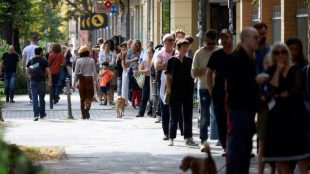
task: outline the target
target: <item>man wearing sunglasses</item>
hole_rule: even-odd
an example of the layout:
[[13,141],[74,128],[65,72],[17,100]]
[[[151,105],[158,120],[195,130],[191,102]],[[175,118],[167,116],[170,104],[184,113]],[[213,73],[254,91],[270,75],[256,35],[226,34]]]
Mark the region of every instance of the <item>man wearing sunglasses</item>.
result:
[[[210,121],[210,117],[211,113],[210,112],[211,100],[211,96],[208,89],[207,82],[206,73],[207,69],[206,65],[207,65],[211,55],[214,51],[218,50],[218,46],[216,45],[217,37],[217,32],[214,30],[210,30],[205,33],[205,37],[204,41],[206,42],[206,45],[198,50],[196,52],[193,59],[192,68],[191,73],[193,78],[198,78],[199,92],[199,100],[201,108],[200,119],[200,129],[201,149],[202,152],[204,148],[203,144],[208,138],[208,124]],[[216,135],[213,138],[212,135],[218,133],[217,129],[216,127],[216,132],[212,132],[212,128],[211,131],[211,137],[209,138],[217,139]],[[215,125],[211,123],[211,127],[213,125]],[[211,121],[212,122],[212,118]]]
[[[207,84],[209,92],[212,97],[213,106],[216,119],[218,126],[219,137],[223,150],[222,156],[226,156],[226,148],[227,126],[227,112],[225,108],[226,88],[227,71],[228,67],[228,62],[231,58],[235,52],[233,44],[233,37],[231,33],[228,29],[222,29],[220,33],[220,37],[222,44],[223,48],[219,50],[214,52],[211,56],[207,66]],[[214,85],[212,76],[214,72],[215,74]]]

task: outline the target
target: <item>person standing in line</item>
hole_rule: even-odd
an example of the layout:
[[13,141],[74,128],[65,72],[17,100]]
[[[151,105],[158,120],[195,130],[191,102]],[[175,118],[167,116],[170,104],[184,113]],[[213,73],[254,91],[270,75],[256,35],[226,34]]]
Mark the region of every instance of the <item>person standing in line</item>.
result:
[[100,63],[102,64],[102,68],[99,73],[99,80],[100,92],[99,101],[99,105],[102,105],[102,96],[103,94],[104,100],[104,105],[107,105],[107,101],[111,100],[110,99],[109,91],[110,89],[110,81],[114,74],[111,70],[108,69],[109,65],[109,62],[105,62],[107,61]]
[[132,40],[129,40],[126,42],[127,46],[127,50],[123,53],[122,54],[122,66],[123,70],[122,77],[122,96],[125,100],[125,103],[127,107],[128,102],[129,86],[129,81],[128,72],[130,68],[130,64],[128,63],[126,63],[126,57],[129,49],[131,49],[132,44]]
[[[220,33],[220,37],[222,42],[223,48],[216,51],[212,54],[209,61],[207,65],[207,84],[209,92],[211,96],[215,115],[218,127],[219,138],[223,149],[222,156],[226,156],[226,148],[227,126],[227,111],[225,106],[226,104],[225,100],[226,96],[226,82],[227,78],[228,62],[231,58],[235,52],[233,44],[233,37],[231,33],[228,29],[223,29]],[[215,73],[214,86],[213,83],[213,74]]]
[[150,117],[152,117],[152,104],[151,85],[151,74],[152,60],[154,52],[153,48],[149,48],[148,50],[147,48],[148,57],[147,59],[143,61],[140,65],[140,73],[145,74],[145,81],[142,90],[142,97],[141,106],[139,110],[138,115],[135,117],[143,117],[149,100],[150,104],[149,110],[147,114]]
[[[98,61],[99,55],[97,51],[93,49],[93,44],[90,42],[88,42],[87,45],[88,50],[90,54],[89,57],[94,59],[95,61],[96,67],[97,65],[98,63],[99,65],[99,59]],[[92,101],[97,102],[98,102],[97,97],[97,92],[94,92],[94,95]],[[94,91],[96,91],[96,85],[92,85],[94,86]],[[99,69],[96,69],[97,74],[99,73]]]
[[[257,130],[256,129],[258,141],[258,166],[259,174],[263,174],[265,166],[265,163],[262,162],[262,158],[264,149],[264,144],[265,144],[264,140],[266,135],[266,128],[268,117],[268,103],[266,102],[266,98],[268,89],[267,88],[268,85],[269,84],[265,83],[260,86],[260,98],[257,115],[257,122],[256,126]],[[253,26],[258,32],[260,36],[259,46],[259,50],[255,50],[254,57],[255,63],[258,73],[258,74],[263,73],[265,73],[267,69],[264,67],[269,67],[271,63],[268,55],[270,51],[270,47],[268,43],[267,42],[267,31],[268,27],[267,26],[264,22],[260,22],[253,25]],[[275,168],[272,163],[271,166],[271,172],[269,173],[275,173]],[[267,63],[268,61],[267,66],[266,65],[266,61]]]
[[[132,67],[137,66],[140,64],[138,63],[142,48],[141,41],[139,40],[134,40],[132,44],[131,49],[130,48],[127,52],[125,63],[127,64],[128,63],[130,64],[130,68],[128,72],[129,79],[128,80],[130,79],[133,74],[132,69]],[[131,100],[131,93],[129,90],[129,100]]]
[[167,63],[170,57],[174,55],[174,44],[175,40],[172,34],[165,34],[163,38],[163,45],[164,45],[155,55],[155,69],[158,73],[158,76],[161,76],[160,80],[160,84],[158,86],[160,98],[159,99],[161,116],[162,120],[162,126],[164,135],[163,140],[169,140],[169,124],[170,116],[169,109],[169,105],[165,104],[162,97],[161,93],[164,93],[164,87],[166,83],[165,78],[166,77],[164,73],[166,71],[167,67]]
[[94,95],[94,84],[97,85],[97,75],[95,61],[94,59],[89,57],[90,52],[86,46],[82,46],[78,51],[80,59],[78,59],[76,63],[75,80],[76,81],[78,77],[77,78],[77,73],[80,73],[81,75],[77,86],[79,90],[80,100],[80,108],[82,116],[81,118],[84,119],[88,119],[90,118],[90,114],[89,112],[91,108],[91,105],[92,99]]
[[[192,129],[193,107],[193,103],[194,81],[191,75],[192,59],[185,57],[189,45],[188,40],[182,39],[177,42],[177,47],[179,52],[178,56],[174,56],[169,59],[167,64],[166,79],[166,84],[168,92],[170,95],[170,103],[169,108],[170,112],[169,133],[169,142],[168,146],[173,146],[177,131],[177,126],[178,122],[183,122],[184,128],[184,133],[185,145],[192,146],[196,146],[199,144],[196,144],[192,137]],[[183,117],[179,116],[183,114]],[[183,120],[179,119],[183,118]]]
[[176,31],[174,35],[175,35],[175,39],[177,43],[178,40],[184,39],[186,35],[184,31],[180,29],[176,30]]
[[[113,40],[114,39],[109,39],[104,43],[109,43],[110,45],[110,51],[112,54],[112,59],[108,60],[110,61],[109,66],[109,70],[110,70],[115,74],[117,73],[115,68],[116,66],[115,61],[117,56],[117,52],[115,48],[118,48],[115,44]],[[114,75],[110,81],[110,89],[109,93],[111,100],[110,105],[115,105],[114,101],[114,97],[115,89],[117,85],[117,77],[115,76]]]
[[[217,34],[215,30],[210,30],[205,33],[205,38],[206,46],[203,47],[196,51],[195,55],[194,55],[191,73],[193,78],[198,78],[199,90],[199,96],[201,108],[200,119],[200,132],[201,146],[201,150],[205,149],[204,148],[203,144],[208,138],[208,122],[211,117],[211,126],[212,128],[212,126],[217,128],[216,120],[214,115],[211,115],[211,110],[213,110],[212,106],[211,105],[211,96],[208,89],[207,82],[207,65],[209,60],[212,53],[218,49],[217,45],[216,44],[217,38]],[[212,135],[218,135],[218,131],[217,129],[213,129],[211,128],[211,135]],[[211,136],[211,138],[218,138],[217,136],[213,137]]]
[[132,101],[132,106],[135,110],[136,109],[135,102],[137,99],[137,106],[140,107],[141,99],[141,89],[137,83],[137,79],[139,70],[138,67],[133,67],[133,75],[130,80],[129,83],[129,89],[132,93],[132,98],[131,103]]
[[189,47],[187,53],[186,52],[186,57],[193,58],[194,56],[193,52],[192,47],[194,43],[194,39],[191,35],[187,35],[185,38],[189,43]]
[[[242,30],[240,35],[241,43],[239,48],[229,61],[228,66],[227,87],[228,85],[228,123],[227,146],[227,160],[228,162],[226,170],[226,174],[237,173],[249,173],[250,159],[250,153],[252,150],[252,138],[255,132],[255,127],[254,118],[257,111],[259,96],[259,87],[257,79],[257,71],[255,63],[253,60],[254,51],[258,49],[260,37],[256,29],[251,27]],[[222,40],[224,48],[225,47],[224,40]]]
[[[27,67],[27,76],[30,81],[31,88],[31,92],[33,100],[34,121],[38,121],[40,119],[38,118],[43,119],[47,116],[45,112],[45,93],[46,89],[45,78],[47,73],[49,81],[49,86],[52,86],[52,81],[50,69],[47,60],[42,57],[43,55],[43,49],[40,47],[35,47],[34,51],[36,56],[29,60],[26,67]],[[39,96],[39,100],[38,102],[38,98]]]
[[[16,101],[12,100],[14,99],[15,87],[15,78],[19,78],[19,59],[17,54],[15,53],[14,52],[14,46],[12,45],[11,44],[8,48],[8,52],[4,53],[1,61],[0,70],[0,76],[4,75],[5,90],[6,98],[6,102],[14,103]],[[4,68],[4,69],[1,68],[5,67]],[[9,87],[10,85],[10,89]]]
[[153,41],[148,41],[146,45],[146,49],[142,49],[140,56],[139,63],[139,64],[143,63],[141,62],[145,60],[148,58],[148,53],[147,52],[148,48],[153,48]]
[[119,53],[118,54],[115,61],[116,63],[117,74],[117,78],[120,78],[121,79],[121,83],[119,83],[117,84],[117,88],[120,93],[120,94],[117,95],[121,95],[122,81],[123,68],[122,65],[122,56],[123,54],[126,50],[127,46],[126,42],[124,42],[120,44],[120,46],[121,52]]
[[60,44],[56,43],[55,43],[52,48],[52,53],[49,54],[48,62],[50,67],[50,69],[52,76],[52,93],[54,105],[58,103],[60,98],[59,95],[60,87],[57,86],[58,81],[60,72],[60,68],[65,68],[66,65],[64,60],[64,56],[62,52]]
[[[33,35],[32,37],[31,35],[30,41],[30,45],[24,48],[22,55],[23,67],[22,71],[24,75],[25,73],[26,75],[26,66],[29,60],[33,57],[35,57],[35,55],[34,50],[37,45],[36,46],[37,41],[37,37]],[[30,88],[30,82],[28,78],[27,80],[27,90],[29,95],[30,101],[31,104],[32,102],[32,96]]]

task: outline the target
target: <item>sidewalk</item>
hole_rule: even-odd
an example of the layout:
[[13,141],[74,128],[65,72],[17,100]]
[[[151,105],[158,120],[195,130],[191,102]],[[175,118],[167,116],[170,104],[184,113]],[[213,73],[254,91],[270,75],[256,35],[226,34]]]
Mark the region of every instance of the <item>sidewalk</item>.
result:
[[[26,95],[16,96],[15,99],[16,103],[5,103],[2,111],[5,120],[11,122],[9,126],[5,128],[4,139],[6,142],[20,145],[39,146],[55,146],[64,148],[68,156],[69,160],[40,162],[45,168],[53,173],[57,173],[61,174],[68,173],[72,174],[87,173],[111,173],[120,174],[124,173],[135,174],[151,174],[166,173],[172,174],[183,173],[179,168],[181,161],[186,155],[190,155],[203,158],[207,155],[200,152],[199,146],[193,147],[185,146],[185,143],[178,129],[178,134],[173,147],[167,146],[169,141],[163,141],[163,132],[159,123],[155,123],[155,119],[145,116],[142,118],[136,118],[137,110],[127,107],[125,111],[125,115],[123,119],[116,118],[116,111],[110,106],[101,106],[97,103],[92,102],[92,108],[90,112],[91,120],[80,120],[81,115],[79,108],[79,96],[76,91],[72,96],[72,100],[73,116],[78,120],[64,120],[67,116],[67,109],[66,96],[62,95],[59,103],[54,105],[54,109],[50,110],[49,107],[48,95],[46,99],[47,118],[36,122],[32,121],[33,117],[32,105]],[[225,162],[225,158],[220,156],[222,149],[215,146],[216,141],[211,140],[210,143],[213,157],[217,165],[217,169],[221,168]],[[200,141],[197,126],[197,120],[198,112],[194,111],[193,128],[194,139],[197,143]],[[256,158],[252,158],[251,163],[251,173],[257,173],[256,164]],[[224,173],[224,169],[218,173]],[[256,152],[255,148],[252,152]]]

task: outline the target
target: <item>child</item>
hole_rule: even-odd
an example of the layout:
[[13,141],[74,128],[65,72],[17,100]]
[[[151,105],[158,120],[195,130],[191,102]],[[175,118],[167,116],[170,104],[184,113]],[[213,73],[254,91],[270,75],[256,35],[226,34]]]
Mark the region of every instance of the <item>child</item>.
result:
[[137,101],[138,107],[140,107],[141,95],[141,89],[137,83],[136,79],[138,72],[138,66],[137,68],[136,66],[132,68],[133,72],[133,76],[130,78],[129,85],[129,90],[132,91],[132,105],[134,109],[136,108],[135,105],[135,100],[137,97]]
[[110,98],[108,94],[109,90],[110,87],[109,82],[114,75],[114,73],[112,71],[108,70],[109,64],[108,62],[103,62],[102,64],[102,68],[99,73],[100,87],[100,92],[99,103],[101,106],[102,102],[102,94],[104,98],[104,104],[102,105],[107,105],[107,101],[111,99],[108,98]]

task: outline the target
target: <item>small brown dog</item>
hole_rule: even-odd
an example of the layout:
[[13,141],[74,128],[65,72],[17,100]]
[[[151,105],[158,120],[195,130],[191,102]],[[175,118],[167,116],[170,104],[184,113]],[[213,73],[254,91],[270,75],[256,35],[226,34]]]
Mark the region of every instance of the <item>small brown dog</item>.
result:
[[184,171],[186,171],[190,168],[191,169],[193,174],[216,174],[217,172],[215,163],[211,156],[210,147],[208,143],[206,141],[204,144],[205,148],[204,150],[208,155],[208,157],[204,158],[198,158],[190,156],[186,156],[182,161],[182,164],[180,165],[180,169]]
[[116,106],[117,116],[117,118],[122,118],[124,116],[125,104],[125,99],[123,97],[119,96],[118,97],[115,102]]

